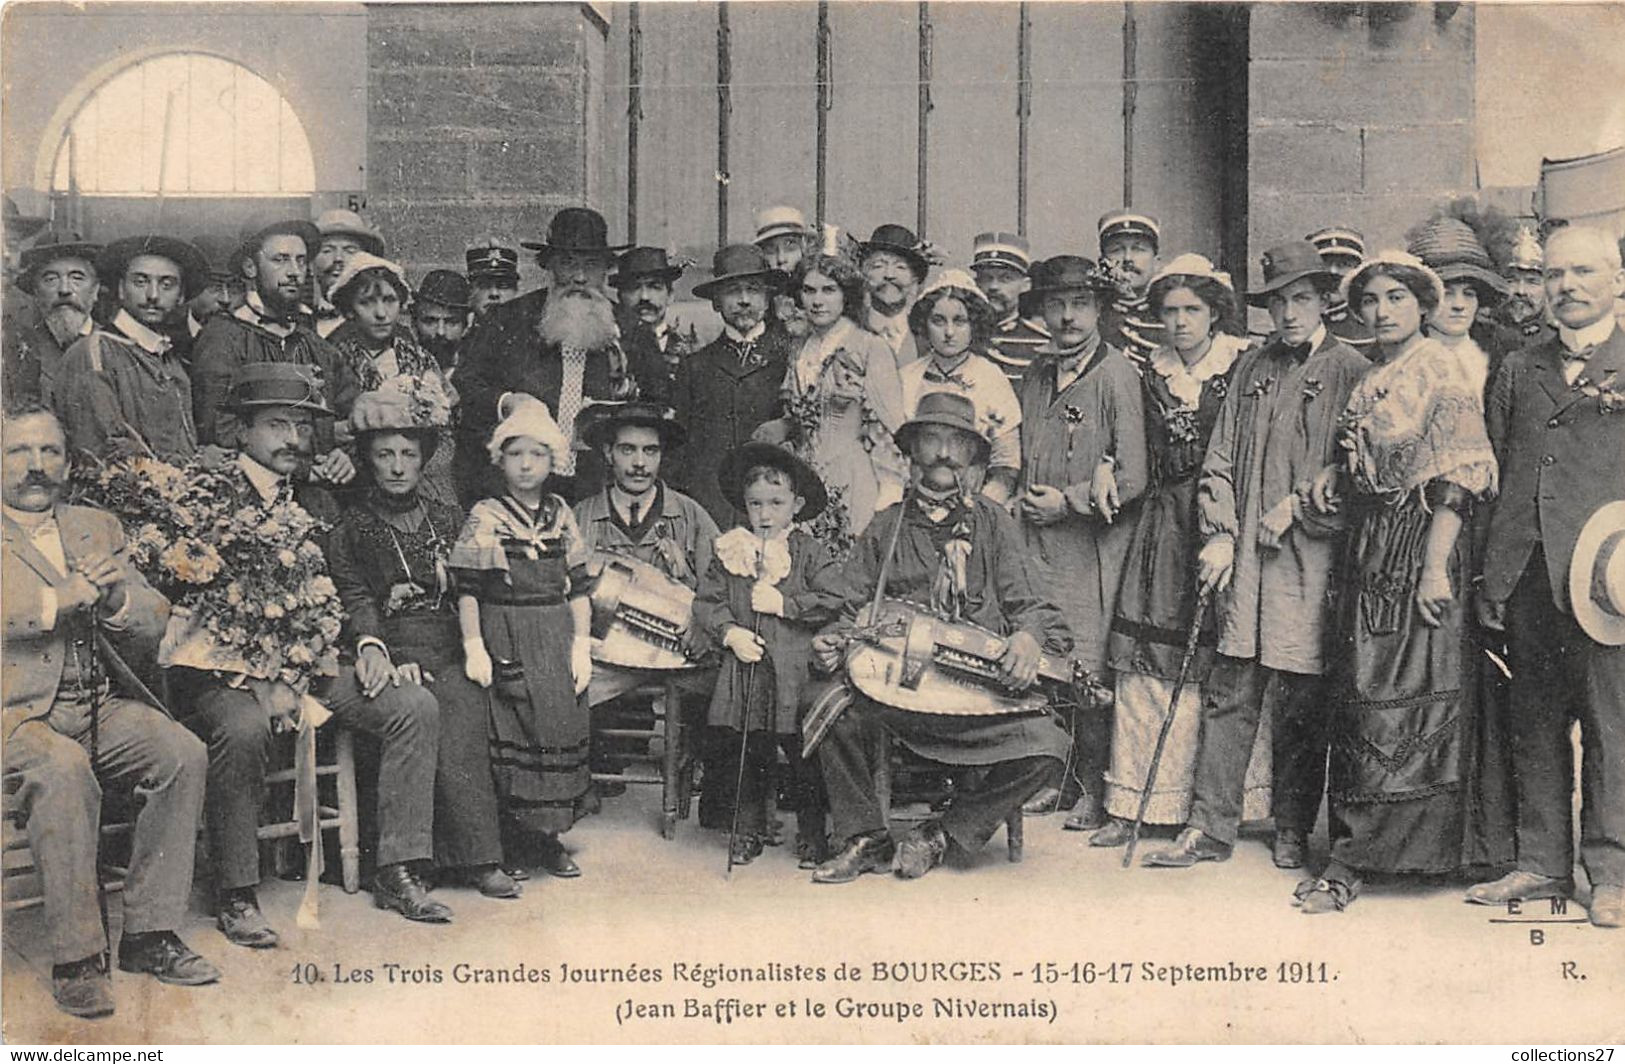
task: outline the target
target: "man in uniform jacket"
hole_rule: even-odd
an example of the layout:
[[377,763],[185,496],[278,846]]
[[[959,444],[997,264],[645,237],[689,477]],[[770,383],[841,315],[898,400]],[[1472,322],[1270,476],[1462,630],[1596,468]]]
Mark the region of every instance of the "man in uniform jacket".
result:
[[1156,270],[1161,238],[1160,221],[1150,214],[1123,208],[1106,213],[1097,222],[1100,267],[1110,271],[1118,282],[1117,294],[1101,315],[1101,332],[1107,342],[1121,350],[1136,364],[1144,363],[1163,341],[1165,331],[1162,322],[1150,313],[1147,289]]
[[1569,592],[1569,568],[1581,528],[1598,508],[1625,497],[1625,334],[1616,322],[1616,304],[1625,284],[1618,247],[1610,236],[1586,226],[1554,231],[1545,247],[1545,288],[1559,335],[1508,357],[1491,388],[1485,418],[1501,469],[1501,493],[1490,524],[1479,604],[1479,616],[1487,626],[1505,628],[1511,653],[1513,761],[1517,786],[1518,868],[1497,881],[1471,888],[1467,900],[1491,905],[1567,894],[1573,862],[1571,722],[1579,720],[1582,745],[1581,859],[1592,885],[1590,917],[1596,926],[1618,928],[1625,919],[1625,646],[1601,644],[1579,626]]
[[576,418],[584,406],[595,401],[630,399],[639,396],[639,381],[622,346],[606,284],[615,255],[625,248],[608,245],[606,220],[596,211],[585,208],[564,208],[552,217],[545,241],[522,245],[537,252],[540,265],[551,274],[552,285],[486,310],[482,321],[468,334],[457,377],[461,414],[455,465],[460,496],[465,505],[505,491],[487,452],[487,441],[497,423],[498,401],[508,392],[525,392],[545,402],[566,437],[569,450],[556,459],[551,488],[572,503],[604,487],[606,470],[601,455],[577,449],[573,435]]
[[[1315,230],[1305,238],[1315,246],[1327,268],[1340,278],[1355,270],[1365,260],[1366,250],[1363,234],[1347,226],[1335,225]],[[1350,308],[1339,292],[1333,295],[1324,315],[1328,329],[1333,337],[1369,357],[1374,341],[1370,329],[1359,315]]]
[[1002,232],[985,232],[974,237],[970,269],[978,285],[1001,317],[995,326],[987,354],[1009,378],[1013,386],[1018,387],[1024,372],[1049,340],[1049,334],[1042,321],[1024,316],[1020,310],[1021,297],[1030,287],[1031,256],[1027,240],[1018,234]]
[[144,690],[118,652],[150,655],[166,625],[170,604],[125,562],[126,541],[117,520],[107,513],[60,502],[68,471],[65,439],[53,414],[35,403],[8,410],[4,427],[2,572],[4,585],[3,740],[5,773],[21,777],[18,795],[40,881],[53,959],[53,993],[60,1009],[85,1018],[113,1012],[113,999],[102,959],[107,943],[98,907],[98,847],[103,784],[139,791],[122,906],[121,970],[153,974],[162,982],[191,985],[214,982],[220,973],[176,936],[190,892],[196,834],[204,793],[206,753],[202,743],[138,695]]
[[785,276],[769,266],[760,248],[744,244],[726,246],[715,253],[711,280],[695,285],[695,295],[710,299],[724,322],[723,334],[691,355],[679,367],[673,398],[678,422],[688,429],[689,439],[675,456],[670,479],[705,508],[721,530],[740,524],[742,517],[725,498],[716,476],[726,456],[751,439],[755,429],[778,414],[788,360],[793,342],[780,322],[767,318],[772,298],[784,288]]

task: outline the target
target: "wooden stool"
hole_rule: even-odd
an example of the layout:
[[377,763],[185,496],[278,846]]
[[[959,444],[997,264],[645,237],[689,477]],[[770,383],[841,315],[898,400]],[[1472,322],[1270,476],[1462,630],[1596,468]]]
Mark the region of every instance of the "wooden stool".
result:
[[[360,887],[360,856],[353,737],[348,730],[331,724],[318,730],[317,759],[318,820],[322,831],[337,829],[343,888],[348,893],[356,893]],[[293,798],[296,775],[294,754],[297,737],[293,732],[276,736],[277,757],[281,767],[267,773],[268,799],[256,837],[261,841],[298,839],[299,824],[293,813]],[[265,820],[272,806],[281,804],[282,793],[271,790],[284,785],[286,796],[287,819]],[[322,781],[329,778],[333,780],[333,801],[330,805],[321,800]],[[324,752],[332,754],[324,761]]]
[[[882,728],[878,732],[879,737],[871,756],[874,767],[877,797],[883,816],[889,825],[892,819],[891,808],[894,758],[902,757],[894,751],[891,734]],[[1019,863],[1024,857],[1024,828],[1022,811],[1018,808],[1005,819],[1008,862]]]
[[652,754],[646,759],[650,765],[658,763],[659,770],[625,771],[618,773],[593,772],[593,782],[618,782],[630,785],[661,785],[662,791],[661,836],[669,841],[675,837],[677,820],[688,817],[692,791],[692,773],[686,754],[686,734],[675,674],[669,678],[639,686],[618,697],[648,697],[655,714],[654,726],[650,728],[594,728],[593,734],[601,737],[642,739],[652,744],[658,740],[660,749],[658,759]]
[[[23,812],[18,796],[22,783],[21,774],[8,772],[3,778],[3,821],[0,826],[3,837],[0,841],[0,866],[3,870],[3,898],[0,909],[7,913],[32,909],[43,905],[44,899],[26,828],[23,823]],[[106,895],[122,891],[129,870],[105,860],[99,871],[100,888]],[[107,821],[105,809],[100,829],[105,855],[107,840],[128,837],[134,828],[130,822],[121,820]]]

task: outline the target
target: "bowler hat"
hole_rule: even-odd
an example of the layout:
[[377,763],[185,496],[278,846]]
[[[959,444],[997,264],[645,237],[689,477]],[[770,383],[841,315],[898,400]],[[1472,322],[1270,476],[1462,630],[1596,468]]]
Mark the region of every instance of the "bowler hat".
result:
[[367,253],[382,257],[385,253],[386,244],[381,232],[364,221],[356,212],[345,209],[332,209],[321,212],[316,219],[316,227],[321,237],[344,235],[353,237]]
[[472,283],[484,280],[518,283],[519,279],[517,250],[500,244],[492,239],[470,248],[465,252],[466,273]]
[[713,256],[712,279],[694,285],[693,292],[698,298],[709,299],[724,285],[733,281],[755,278],[761,280],[773,291],[781,290],[788,282],[783,272],[770,268],[760,248],[753,244],[732,244],[719,249]]
[[1031,287],[1020,295],[1019,308],[1023,315],[1034,316],[1040,313],[1044,296],[1050,293],[1064,290],[1087,289],[1099,294],[1114,295],[1118,289],[1109,275],[1088,258],[1074,255],[1060,255],[1038,262],[1031,271]]
[[450,270],[438,269],[426,274],[419,288],[413,293],[415,303],[434,303],[454,309],[467,310],[471,308],[471,288],[467,280],[462,275]]
[[156,234],[147,234],[128,237],[113,242],[103,248],[96,262],[97,275],[108,284],[116,284],[122,277],[130,261],[137,256],[148,255],[167,258],[181,270],[184,298],[190,299],[206,286],[209,272],[208,264],[201,252],[191,244],[177,238]]
[[876,227],[868,241],[860,243],[858,258],[860,262],[874,252],[883,251],[900,255],[908,261],[917,275],[922,280],[929,271],[930,263],[920,249],[921,242],[912,231],[901,225],[887,223]]
[[648,277],[670,284],[676,281],[684,271],[684,266],[670,263],[666,249],[646,246],[632,247],[617,259],[616,270],[609,278],[609,283],[616,287],[626,285],[638,278]]
[[1298,240],[1275,246],[1265,251],[1260,260],[1263,273],[1263,283],[1259,288],[1249,290],[1246,297],[1249,304],[1264,306],[1272,293],[1296,281],[1307,277],[1320,279],[1327,286],[1337,283],[1337,274],[1326,263],[1317,247],[1308,240]]
[[725,499],[738,511],[745,511],[744,488],[745,475],[752,469],[765,466],[783,471],[790,477],[794,493],[803,499],[803,505],[794,518],[807,522],[822,512],[828,503],[827,489],[812,467],[789,451],[776,445],[759,441],[749,441],[725,455],[718,472],[718,484]]
[[237,371],[221,409],[233,412],[244,412],[270,407],[289,407],[331,416],[314,369],[301,364],[262,362],[246,364]]
[[78,259],[91,264],[94,269],[103,246],[85,240],[79,233],[70,231],[48,230],[38,237],[32,246],[22,251],[19,260],[21,271],[17,279],[18,287],[25,291],[33,290],[38,268],[56,260],[65,259]]
[[661,403],[644,400],[594,402],[582,408],[575,420],[574,437],[590,447],[596,448],[613,443],[617,431],[623,426],[638,426],[652,428],[659,434],[663,447],[679,447],[687,438],[683,425],[677,420],[675,410]]
[[609,245],[607,237],[607,223],[600,213],[589,208],[567,207],[557,212],[550,221],[546,238],[540,242],[521,242],[522,247],[537,251],[543,259],[551,252],[592,252],[612,254],[626,250],[630,245]]
[[1471,226],[1456,217],[1436,217],[1416,231],[1407,248],[1437,273],[1443,282],[1466,281],[1474,286],[1482,303],[1492,305],[1504,298],[1508,290],[1505,280],[1494,270],[1492,260]]
[[1593,513],[1582,528],[1572,554],[1568,577],[1568,590],[1574,616],[1587,636],[1605,646],[1625,646],[1625,501],[1614,501],[1606,504]]
[[899,447],[906,455],[909,451],[911,438],[917,430],[926,425],[940,425],[960,430],[975,439],[978,443],[979,463],[987,460],[991,451],[991,443],[978,429],[974,404],[969,397],[955,392],[939,391],[922,394],[912,418],[896,430],[894,437]]

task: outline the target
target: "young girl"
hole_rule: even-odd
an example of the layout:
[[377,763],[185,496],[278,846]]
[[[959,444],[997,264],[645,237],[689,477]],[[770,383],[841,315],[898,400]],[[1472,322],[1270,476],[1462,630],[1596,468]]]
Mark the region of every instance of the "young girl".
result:
[[804,868],[814,867],[827,856],[824,804],[817,767],[801,761],[799,712],[807,679],[811,636],[832,617],[840,602],[839,565],[824,545],[791,524],[817,516],[827,502],[826,490],[810,466],[782,449],[766,443],[748,443],[728,455],[718,473],[722,492],[749,523],[717,538],[713,563],[701,577],[694,606],[694,626],[726,650],[708,717],[714,729],[709,781],[719,775],[722,788],[731,789],[740,776],[741,728],[746,732],[743,778],[736,796],[739,830],[734,843],[734,863],[747,863],[761,854],[768,828],[769,783],[778,748],[784,750],[794,771],[798,828],[797,856]]
[[498,403],[499,422],[487,447],[508,489],[501,497],[483,499],[473,506],[449,558],[460,592],[459,617],[467,677],[492,691],[490,729],[491,759],[499,797],[510,825],[539,836],[541,865],[554,876],[573,877],[581,872],[557,837],[575,821],[578,802],[589,792],[589,715],[583,695],[590,678],[587,554],[569,506],[542,487],[567,443],[543,402],[525,393],[506,393]]

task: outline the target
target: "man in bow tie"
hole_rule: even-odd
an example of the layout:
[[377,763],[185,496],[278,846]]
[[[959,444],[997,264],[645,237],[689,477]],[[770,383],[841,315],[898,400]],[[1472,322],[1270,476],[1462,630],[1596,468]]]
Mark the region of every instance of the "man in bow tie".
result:
[[901,225],[885,224],[876,228],[869,241],[859,244],[858,264],[865,283],[867,298],[864,327],[885,340],[892,350],[898,369],[920,357],[910,327],[909,313],[931,266],[925,246],[912,231]]
[[119,454],[153,454],[166,461],[182,463],[198,451],[191,380],[164,329],[182,305],[208,283],[208,263],[192,244],[167,236],[153,235],[122,239],[106,247],[99,258],[98,272],[116,291],[120,308],[108,325],[75,342],[66,355],[55,403],[73,452],[102,457]]
[[1490,524],[1478,609],[1483,624],[1507,631],[1513,674],[1511,687],[1514,776],[1517,784],[1518,868],[1500,879],[1468,890],[1468,901],[1490,905],[1565,895],[1573,888],[1571,724],[1579,721],[1583,747],[1580,855],[1592,887],[1590,918],[1599,927],[1619,928],[1625,917],[1625,646],[1603,644],[1576,623],[1569,569],[1582,526],[1598,508],[1625,497],[1625,413],[1619,409],[1625,389],[1625,334],[1616,322],[1616,307],[1625,287],[1619,249],[1613,238],[1595,228],[1559,228],[1546,241],[1544,284],[1558,335],[1507,357],[1491,386],[1485,419],[1501,468],[1501,493]]
[[1367,359],[1332,333],[1325,316],[1337,290],[1338,276],[1314,244],[1305,239],[1272,247],[1262,257],[1263,285],[1247,294],[1250,304],[1267,308],[1276,332],[1269,342],[1237,359],[1198,481],[1197,523],[1205,542],[1198,559],[1198,579],[1211,595],[1218,635],[1216,659],[1204,688],[1191,812],[1174,845],[1147,853],[1143,863],[1160,867],[1189,867],[1201,861],[1228,859],[1240,826],[1249,768],[1266,700],[1273,708],[1273,860],[1279,868],[1300,868],[1323,796],[1329,739],[1324,638],[1340,525],[1306,505],[1308,489],[1317,473],[1339,456],[1336,427],[1352,390],[1370,366]]

